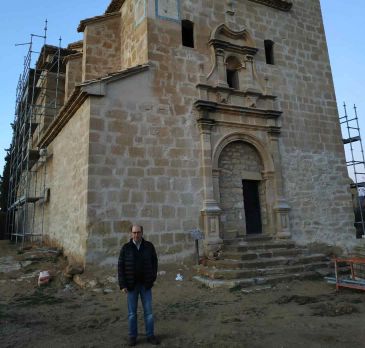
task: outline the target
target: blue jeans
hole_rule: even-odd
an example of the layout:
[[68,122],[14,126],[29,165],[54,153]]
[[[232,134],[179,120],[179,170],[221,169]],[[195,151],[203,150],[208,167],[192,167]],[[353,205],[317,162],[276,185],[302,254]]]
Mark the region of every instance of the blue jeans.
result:
[[138,333],[137,324],[137,316],[138,298],[140,295],[141,299],[144,313],[144,319],[146,334],[148,338],[154,335],[154,320],[152,310],[152,289],[146,289],[142,284],[137,284],[133,291],[128,291],[127,297],[128,305],[128,313],[129,335],[131,337],[137,337]]

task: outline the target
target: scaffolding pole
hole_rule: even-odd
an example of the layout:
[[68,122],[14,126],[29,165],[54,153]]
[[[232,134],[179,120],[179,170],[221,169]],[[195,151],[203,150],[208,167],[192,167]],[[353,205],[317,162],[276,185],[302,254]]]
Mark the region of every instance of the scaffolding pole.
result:
[[[61,60],[69,51],[61,48],[61,38],[58,47],[46,44],[48,23],[46,19],[43,35],[30,34],[30,42],[19,44],[15,46],[29,46],[24,61],[23,73],[20,75],[16,91],[16,100],[12,142],[10,149],[10,169],[9,190],[7,212],[7,232],[13,242],[20,243],[22,250],[26,242],[42,242],[44,227],[47,184],[47,149],[38,148],[39,140],[57,115],[60,108],[63,104],[64,94],[63,95],[64,66]],[[36,49],[36,45],[40,45],[40,50]],[[38,56],[35,61],[34,55]]]

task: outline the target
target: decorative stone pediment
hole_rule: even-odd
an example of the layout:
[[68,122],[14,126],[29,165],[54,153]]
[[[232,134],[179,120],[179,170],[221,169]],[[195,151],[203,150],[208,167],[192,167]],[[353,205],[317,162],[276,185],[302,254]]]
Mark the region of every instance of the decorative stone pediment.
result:
[[206,77],[202,76],[201,83],[197,85],[199,92],[199,99],[223,105],[229,108],[230,112],[234,109],[239,112],[240,108],[248,108],[260,110],[277,110],[276,97],[272,94],[268,85],[268,80],[264,78],[260,79],[256,71],[255,64],[255,56],[258,50],[253,39],[248,31],[245,29],[237,31],[232,30],[224,23],[219,25],[212,31],[209,42],[212,54],[212,69]]
[[256,54],[258,50],[255,46],[254,42],[247,30],[234,31],[229,28],[224,24],[220,24],[212,33],[209,43],[215,50],[219,49],[223,49],[227,51],[239,53],[252,55]]
[[264,5],[281,10],[282,11],[289,11],[292,7],[293,4],[292,1],[286,0],[249,0],[249,1],[257,3]]
[[230,87],[228,81],[228,70],[234,73],[237,72],[235,77],[236,81],[236,88],[245,91],[251,90],[257,93],[262,93],[263,89],[256,77],[253,58],[258,50],[255,46],[254,40],[246,29],[238,31],[233,31],[224,24],[221,24],[212,31],[209,43],[211,47],[213,67],[207,77],[208,84],[215,86],[226,87]]

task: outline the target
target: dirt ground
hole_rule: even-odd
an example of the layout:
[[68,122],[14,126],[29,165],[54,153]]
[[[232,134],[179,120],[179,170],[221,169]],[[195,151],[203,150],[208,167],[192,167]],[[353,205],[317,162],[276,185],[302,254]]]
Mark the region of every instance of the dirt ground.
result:
[[[365,292],[344,289],[337,293],[334,286],[322,280],[302,281],[280,284],[270,289],[257,292],[245,293],[240,290],[209,289],[192,281],[193,271],[191,265],[176,264],[172,265],[160,265],[158,280],[153,289],[156,334],[161,340],[161,347],[312,347],[365,347]],[[31,250],[22,254],[17,254],[17,248],[6,241],[0,241],[0,347],[126,347],[127,323],[126,297],[117,288],[114,268],[108,272],[98,269],[93,270],[96,281],[89,283],[89,287],[81,288],[62,275],[68,261],[55,253],[39,252]],[[39,271],[48,270],[55,276],[49,285],[38,287],[37,283]],[[141,312],[139,318],[140,335],[137,346],[147,347]],[[177,273],[183,274],[183,281],[175,281]],[[85,274],[83,279],[89,279],[90,275]]]

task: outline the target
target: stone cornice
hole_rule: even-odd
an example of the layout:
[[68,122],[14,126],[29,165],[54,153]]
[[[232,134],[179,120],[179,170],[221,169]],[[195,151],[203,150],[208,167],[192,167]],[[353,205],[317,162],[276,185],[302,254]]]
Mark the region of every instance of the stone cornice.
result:
[[249,0],[249,1],[257,3],[271,7],[282,11],[289,11],[292,7],[293,4],[292,1],[286,0]]
[[[255,131],[259,131],[257,130],[268,132],[266,133],[271,134],[270,132],[270,128],[272,128],[265,125],[250,124],[237,122],[220,120],[215,120],[215,124],[214,125],[218,127],[222,126],[225,127],[233,127],[237,129],[241,128],[246,130]],[[280,134],[281,133],[277,134],[280,135]]]
[[71,54],[63,58],[63,62],[66,63],[71,60],[75,60],[80,59],[82,58],[83,54],[82,52],[76,52],[78,53]]
[[204,83],[200,83],[195,86],[199,89],[215,92],[224,92],[228,93],[228,92],[235,95],[239,95],[243,97],[250,95],[254,95],[267,99],[276,100],[277,96],[267,94],[263,95],[261,91],[249,89],[247,90],[240,90],[234,89],[230,87],[220,86],[214,86]]
[[208,44],[212,46],[216,49],[220,48],[222,49],[240,53],[243,54],[255,55],[258,51],[258,49],[253,47],[244,46],[240,46],[229,42],[217,39],[211,39]]
[[85,19],[81,21],[77,29],[78,32],[84,32],[85,29],[87,25],[92,23],[101,22],[109,19],[115,17],[120,17],[122,13],[118,12],[114,12],[112,13],[107,13],[103,15]]
[[204,134],[210,134],[211,130],[215,123],[215,121],[211,119],[202,117],[198,119],[197,118],[197,123],[199,127],[201,133]]
[[60,111],[58,116],[50,125],[40,140],[37,145],[40,149],[48,146],[51,142],[57,135],[72,117],[76,111],[85,101],[88,97],[87,93],[81,91],[79,87],[76,87],[74,91],[70,97],[67,102]]
[[67,48],[70,49],[75,50],[82,49],[83,47],[83,40],[78,40],[78,41],[70,43],[71,44],[68,44]]
[[203,100],[197,100],[194,104],[195,108],[199,111],[218,112],[223,112],[233,114],[239,114],[239,115],[243,114],[252,115],[256,117],[261,117],[271,119],[276,119],[280,117],[282,113],[281,111],[271,110],[265,110],[254,108],[226,104]]

